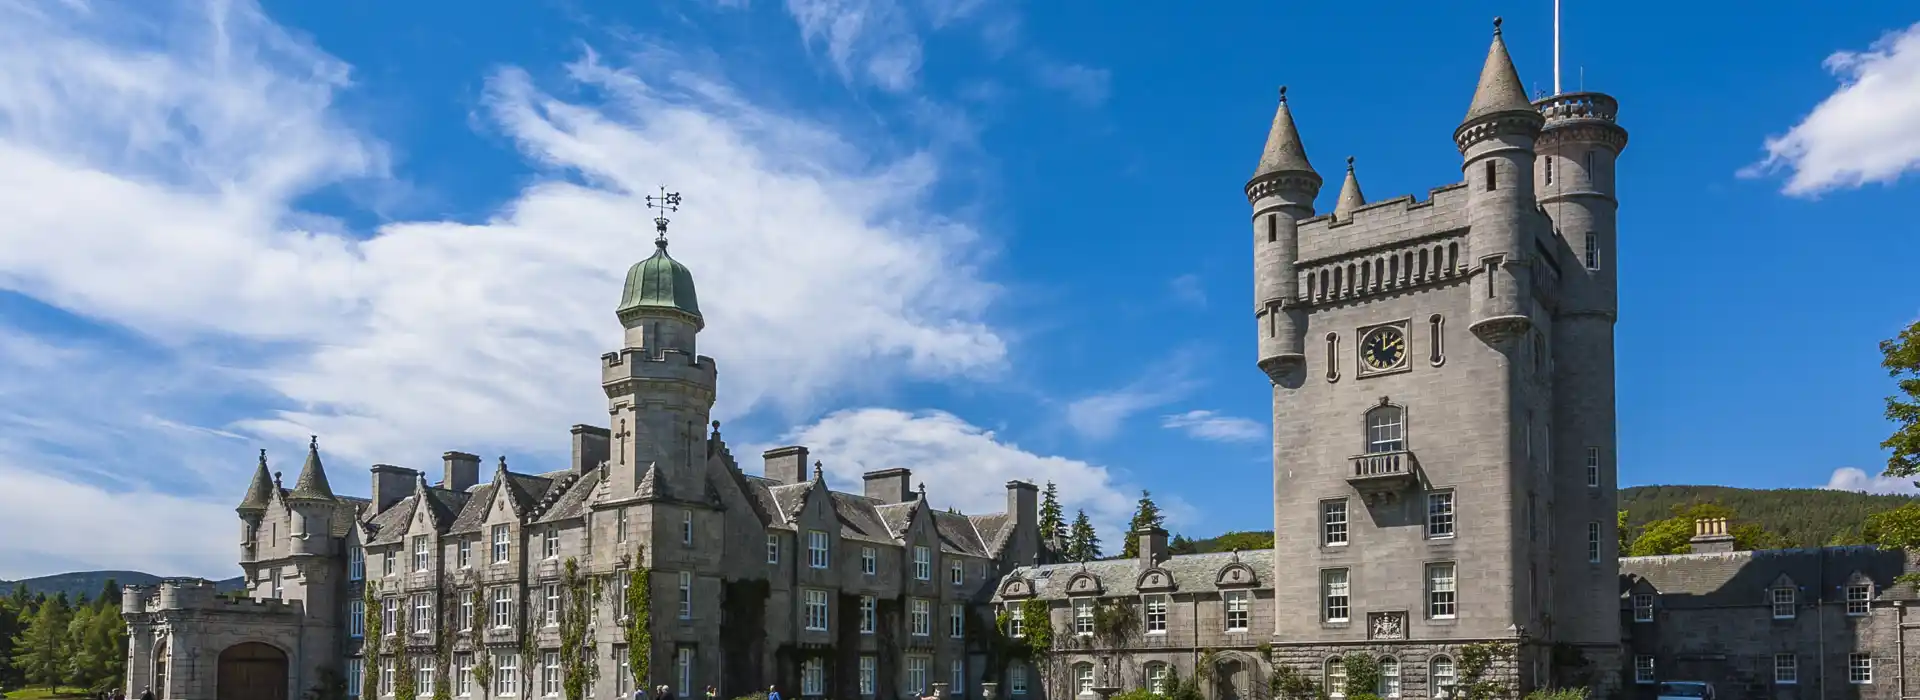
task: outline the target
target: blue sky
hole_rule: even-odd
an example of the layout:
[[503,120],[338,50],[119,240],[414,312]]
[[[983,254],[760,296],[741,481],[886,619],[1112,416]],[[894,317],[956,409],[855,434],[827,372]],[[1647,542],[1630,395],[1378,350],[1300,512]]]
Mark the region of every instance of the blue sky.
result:
[[[809,444],[837,486],[856,491],[862,470],[913,467],[940,505],[997,510],[1006,479],[1052,480],[1113,537],[1141,488],[1153,489],[1180,533],[1270,528],[1268,386],[1253,362],[1244,186],[1285,83],[1310,156],[1329,181],[1349,155],[1373,199],[1425,192],[1459,177],[1450,134],[1464,112],[1497,14],[1527,84],[1551,90],[1551,2],[1203,3],[1176,12],[1151,3],[1016,3],[1009,0],[675,0],[660,2],[157,2],[141,4],[0,0],[0,422],[0,579],[109,566],[211,576],[231,574],[233,511],[257,448],[293,472],[308,434],[318,435],[338,490],[363,494],[368,463],[436,469],[442,450],[506,455],[516,469],[551,470],[565,458],[567,425],[604,419],[594,362],[620,338],[611,310],[625,266],[650,252],[645,194],[664,183],[685,195],[671,250],[695,271],[709,323],[702,349],[720,364],[722,429],[750,473],[768,445]],[[1907,2],[1854,2],[1811,21],[1790,3],[1565,2],[1563,87],[1615,94],[1632,139],[1621,164],[1619,395],[1622,482],[1912,489],[1880,478],[1881,399],[1892,390],[1874,345],[1920,315],[1912,284],[1920,126],[1920,19]]]

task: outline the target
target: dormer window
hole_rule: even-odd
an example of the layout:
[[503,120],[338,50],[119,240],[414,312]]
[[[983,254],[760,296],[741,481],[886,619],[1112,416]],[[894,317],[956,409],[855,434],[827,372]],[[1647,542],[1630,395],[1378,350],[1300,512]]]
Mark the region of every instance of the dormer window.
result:
[[1851,616],[1864,616],[1870,613],[1871,589],[1871,584],[1865,583],[1855,583],[1847,586],[1845,591],[1846,597],[1846,615]]
[[1796,617],[1796,590],[1790,586],[1780,586],[1772,589],[1770,594],[1772,615],[1773,619],[1790,619]]
[[1633,622],[1642,623],[1652,622],[1654,618],[1654,595],[1649,593],[1637,593],[1632,596]]

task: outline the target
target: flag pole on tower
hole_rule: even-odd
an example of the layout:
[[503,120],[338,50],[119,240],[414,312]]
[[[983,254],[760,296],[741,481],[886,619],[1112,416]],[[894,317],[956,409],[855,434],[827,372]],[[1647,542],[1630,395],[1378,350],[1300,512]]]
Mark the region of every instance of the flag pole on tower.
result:
[[1561,69],[1560,62],[1561,48],[1560,43],[1561,25],[1560,0],[1554,0],[1553,55],[1553,91],[1557,96],[1561,91]]

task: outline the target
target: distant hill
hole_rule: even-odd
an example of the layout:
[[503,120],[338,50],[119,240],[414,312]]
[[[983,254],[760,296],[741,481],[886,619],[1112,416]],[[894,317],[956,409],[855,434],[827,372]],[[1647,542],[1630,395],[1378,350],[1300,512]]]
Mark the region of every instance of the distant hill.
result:
[[[1756,523],[1785,539],[1790,546],[1801,547],[1862,543],[1860,528],[1867,516],[1916,501],[1915,497],[1816,489],[1748,489],[1718,486],[1658,485],[1626,488],[1620,491],[1620,508],[1627,511],[1629,527],[1637,530],[1652,521],[1670,517],[1673,506],[1702,501],[1716,502],[1734,510],[1742,521]],[[1272,531],[1232,532],[1211,538],[1188,540],[1181,537],[1171,548],[1176,553],[1200,553],[1250,549],[1272,541]]]
[[[154,585],[163,579],[158,576],[138,571],[89,571],[66,573],[13,581],[0,581],[0,596],[10,593],[21,584],[25,584],[30,593],[44,593],[49,596],[55,596],[63,592],[72,600],[84,595],[91,599],[98,596],[107,582],[111,580],[120,585]],[[215,582],[217,590],[223,592],[240,590],[245,582],[241,576]]]

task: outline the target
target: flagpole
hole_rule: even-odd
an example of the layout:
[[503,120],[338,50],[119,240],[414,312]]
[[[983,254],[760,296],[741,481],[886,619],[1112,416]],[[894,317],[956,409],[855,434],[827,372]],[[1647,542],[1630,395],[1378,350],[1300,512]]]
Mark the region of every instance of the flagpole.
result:
[[1561,66],[1560,62],[1561,50],[1560,40],[1561,28],[1560,0],[1554,0],[1553,55],[1553,88],[1556,95],[1561,93]]

